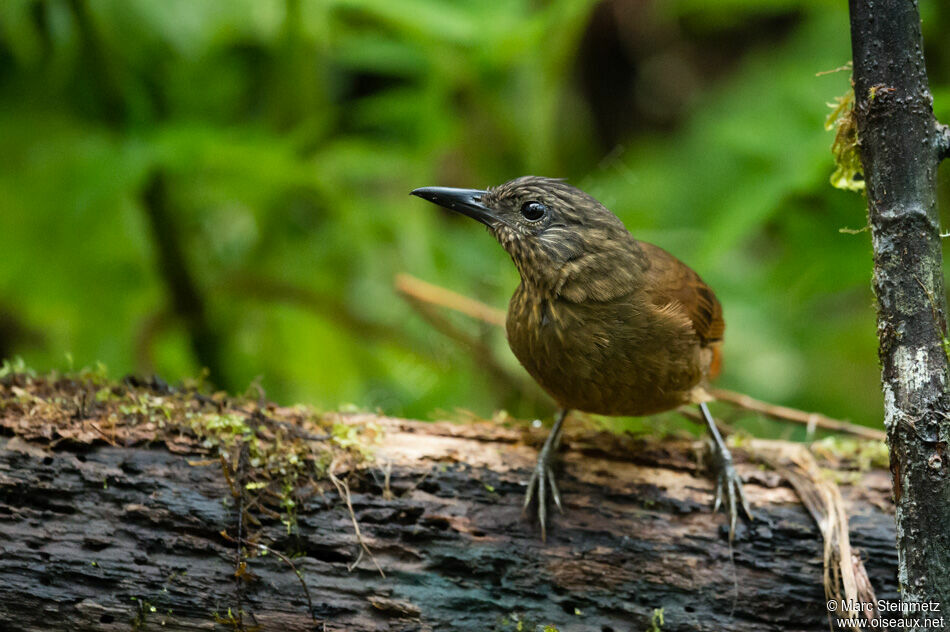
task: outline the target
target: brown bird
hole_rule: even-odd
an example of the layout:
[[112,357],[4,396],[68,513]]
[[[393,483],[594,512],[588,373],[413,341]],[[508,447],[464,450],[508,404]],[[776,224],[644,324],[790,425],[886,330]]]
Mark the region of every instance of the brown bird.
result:
[[567,412],[573,409],[599,414],[641,416],[667,411],[685,404],[698,404],[713,440],[713,462],[717,471],[714,512],[724,500],[730,518],[730,540],[734,534],[738,502],[751,520],[752,515],[731,456],[705,403],[710,399],[705,386],[720,372],[724,324],[721,305],[710,289],[694,271],[660,247],[635,239],[617,216],[588,194],[558,179],[525,176],[487,190],[429,187],[413,190],[412,194],[482,222],[510,255],[522,279],[510,302],[506,320],[508,343],[521,364],[561,408],[541,452],[526,493],[525,509],[537,491],[539,521],[545,538],[547,493],[561,510],[561,500],[551,465]]

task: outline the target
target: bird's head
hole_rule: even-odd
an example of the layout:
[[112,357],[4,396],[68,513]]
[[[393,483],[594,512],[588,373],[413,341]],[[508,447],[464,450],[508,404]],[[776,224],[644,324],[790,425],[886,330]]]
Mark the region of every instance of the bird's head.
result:
[[520,272],[523,280],[540,285],[551,285],[571,269],[586,268],[618,251],[624,251],[631,237],[621,220],[591,196],[559,179],[525,176],[486,190],[427,187],[414,190],[412,194],[472,218],[484,224],[510,255]]

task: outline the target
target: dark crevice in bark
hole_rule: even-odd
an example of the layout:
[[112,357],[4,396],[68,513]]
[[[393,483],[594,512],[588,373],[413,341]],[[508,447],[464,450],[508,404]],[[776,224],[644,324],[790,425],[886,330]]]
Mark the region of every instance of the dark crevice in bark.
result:
[[868,208],[874,254],[874,287],[878,300],[878,326],[886,425],[897,506],[899,573],[904,600],[914,602],[932,600],[950,604],[950,490],[946,450],[949,437],[948,358],[944,347],[946,310],[941,244],[935,192],[937,166],[950,147],[947,129],[937,124],[933,114],[923,54],[918,3],[901,0],[850,0],[856,118],[861,156],[867,185]]

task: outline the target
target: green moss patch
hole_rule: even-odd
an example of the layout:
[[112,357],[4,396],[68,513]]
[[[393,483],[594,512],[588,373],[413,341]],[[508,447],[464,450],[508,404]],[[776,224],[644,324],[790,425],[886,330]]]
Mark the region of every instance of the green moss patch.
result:
[[255,523],[263,515],[280,518],[292,531],[299,502],[320,489],[332,463],[340,470],[351,468],[368,459],[371,446],[379,439],[380,431],[374,424],[352,425],[340,422],[340,415],[326,416],[306,406],[282,407],[252,395],[234,396],[221,392],[210,392],[199,379],[173,387],[156,378],[145,380],[133,377],[111,382],[102,367],[72,374],[37,376],[25,366],[7,363],[0,370],[0,427],[7,433],[52,446],[63,444],[128,446],[160,444],[173,452],[194,457],[188,461],[195,466],[219,464],[235,499],[243,499],[249,521]]

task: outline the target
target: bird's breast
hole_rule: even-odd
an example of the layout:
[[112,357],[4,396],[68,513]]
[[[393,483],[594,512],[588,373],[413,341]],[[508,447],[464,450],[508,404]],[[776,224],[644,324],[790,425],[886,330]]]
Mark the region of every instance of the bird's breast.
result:
[[644,415],[676,407],[689,399],[689,393],[702,378],[699,340],[690,326],[665,317],[649,304],[632,295],[608,302],[575,303],[544,295],[522,286],[510,300],[506,328],[510,347],[525,369],[562,407],[612,415]]

